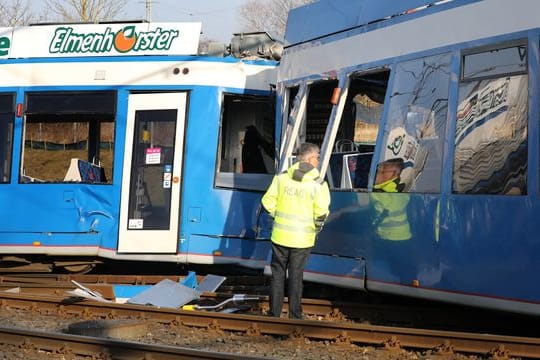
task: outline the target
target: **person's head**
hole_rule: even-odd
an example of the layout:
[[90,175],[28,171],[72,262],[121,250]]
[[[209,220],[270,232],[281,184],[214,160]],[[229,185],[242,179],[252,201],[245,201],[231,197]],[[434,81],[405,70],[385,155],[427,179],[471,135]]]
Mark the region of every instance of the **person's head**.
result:
[[403,159],[399,158],[394,158],[396,159],[391,159],[378,164],[377,169],[375,180],[375,185],[377,185],[385,182],[399,177],[403,168]]
[[300,145],[298,153],[298,160],[301,162],[306,162],[310,164],[314,167],[318,166],[320,158],[320,151],[319,147],[315,144],[311,143],[304,143]]

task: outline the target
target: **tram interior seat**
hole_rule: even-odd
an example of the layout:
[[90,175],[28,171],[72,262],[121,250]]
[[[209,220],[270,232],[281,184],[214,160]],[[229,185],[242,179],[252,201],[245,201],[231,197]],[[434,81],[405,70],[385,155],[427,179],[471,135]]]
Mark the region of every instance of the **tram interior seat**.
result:
[[345,139],[337,140],[334,148],[334,152],[331,154],[329,166],[329,180],[332,187],[342,189],[367,189],[367,186],[373,153],[372,151],[366,151],[369,147],[362,149],[351,140]]
[[343,156],[343,161],[341,183],[341,188],[348,189],[367,189],[370,168],[373,155],[372,151],[367,153],[359,153],[347,154]]
[[72,158],[67,172],[64,178],[64,182],[74,182],[93,183],[97,183],[106,182],[104,170],[100,165],[91,163],[77,158]]
[[348,151],[349,152],[357,152],[358,150],[357,146],[356,145],[352,140],[348,139],[340,139],[338,140],[337,140],[334,146],[334,152],[340,153]]

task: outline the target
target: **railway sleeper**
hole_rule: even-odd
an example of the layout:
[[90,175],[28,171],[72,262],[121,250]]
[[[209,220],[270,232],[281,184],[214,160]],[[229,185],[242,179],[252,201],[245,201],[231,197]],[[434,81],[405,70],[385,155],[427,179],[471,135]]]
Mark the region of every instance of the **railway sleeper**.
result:
[[391,352],[398,352],[402,350],[401,342],[399,340],[396,336],[391,336],[391,337],[385,340],[382,345],[383,345],[384,349]]
[[497,360],[507,360],[511,359],[511,355],[509,350],[507,349],[506,349],[504,345],[500,345],[490,351],[489,351],[488,355],[490,359]]
[[447,355],[451,355],[455,354],[453,345],[448,341],[443,341],[445,342],[439,345],[434,348],[434,353],[438,355],[442,355],[446,356]]

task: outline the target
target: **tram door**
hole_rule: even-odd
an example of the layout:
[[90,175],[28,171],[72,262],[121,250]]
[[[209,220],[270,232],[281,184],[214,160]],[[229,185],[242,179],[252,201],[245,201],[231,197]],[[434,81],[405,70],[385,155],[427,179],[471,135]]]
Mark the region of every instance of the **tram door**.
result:
[[122,185],[118,252],[129,253],[176,253],[178,240],[182,158],[186,108],[186,93],[153,93],[151,94],[133,94],[129,96],[125,154]]

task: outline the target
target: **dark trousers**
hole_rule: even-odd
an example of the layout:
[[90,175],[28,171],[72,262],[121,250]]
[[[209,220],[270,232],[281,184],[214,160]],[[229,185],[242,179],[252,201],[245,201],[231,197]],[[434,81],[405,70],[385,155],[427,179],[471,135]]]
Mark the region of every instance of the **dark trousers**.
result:
[[302,319],[302,312],[301,301],[303,289],[303,272],[306,265],[312,248],[292,248],[281,246],[276,244],[272,244],[272,252],[271,269],[272,273],[270,295],[270,315],[279,317],[282,310],[284,298],[285,284],[288,270],[288,286],[289,318],[298,319]]

